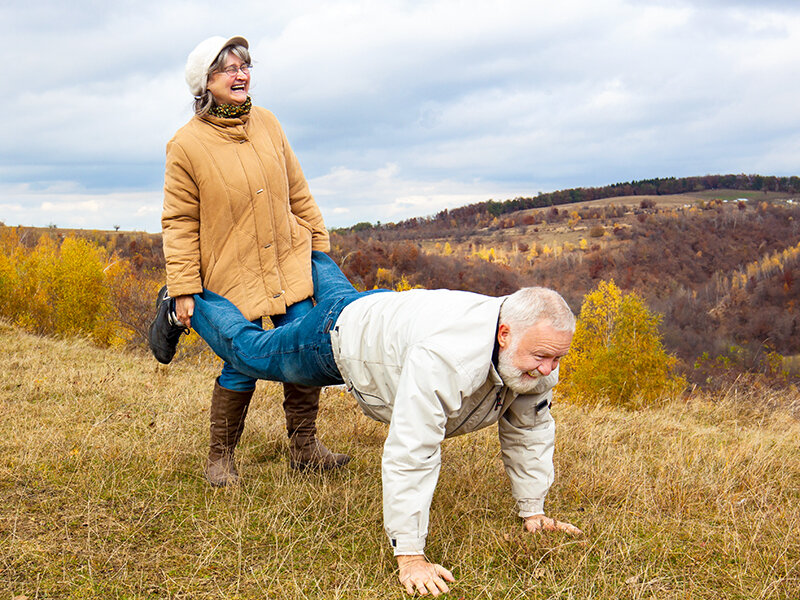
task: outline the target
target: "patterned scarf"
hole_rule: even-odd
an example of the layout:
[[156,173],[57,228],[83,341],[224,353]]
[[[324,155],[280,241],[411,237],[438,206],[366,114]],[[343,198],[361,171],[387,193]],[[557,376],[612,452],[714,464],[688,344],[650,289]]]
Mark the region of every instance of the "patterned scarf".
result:
[[239,105],[230,104],[216,105],[209,109],[209,114],[222,118],[238,118],[245,114],[249,113],[252,105],[251,98],[248,96],[246,100],[243,104]]

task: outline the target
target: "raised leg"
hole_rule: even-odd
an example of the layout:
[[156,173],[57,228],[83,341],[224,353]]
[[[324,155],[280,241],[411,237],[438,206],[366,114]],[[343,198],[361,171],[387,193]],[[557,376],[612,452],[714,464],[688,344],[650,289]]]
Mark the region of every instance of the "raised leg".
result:
[[332,259],[324,253],[319,251],[312,251],[312,274],[314,285],[314,298],[318,304],[330,298],[341,298],[358,292],[357,291]]
[[341,379],[320,369],[318,356],[326,339],[314,334],[320,328],[319,321],[324,319],[325,313],[315,308],[302,318],[272,330],[265,330],[246,319],[232,303],[223,297],[207,290],[202,294],[195,295],[195,310],[192,319],[193,328],[207,342],[214,352],[239,372],[253,378],[316,386],[321,386],[341,383]]

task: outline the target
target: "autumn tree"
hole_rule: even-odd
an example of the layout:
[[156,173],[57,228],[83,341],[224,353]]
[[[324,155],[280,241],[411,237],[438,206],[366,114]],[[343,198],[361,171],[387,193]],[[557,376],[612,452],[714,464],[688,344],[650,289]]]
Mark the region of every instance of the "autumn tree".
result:
[[584,404],[606,403],[633,408],[651,403],[666,395],[680,390],[685,384],[684,380],[672,372],[677,360],[664,350],[658,328],[660,316],[650,312],[641,298],[635,293],[623,294],[612,280],[608,282],[601,281],[596,290],[586,295],[582,305],[570,351],[562,362],[559,392],[575,403]]

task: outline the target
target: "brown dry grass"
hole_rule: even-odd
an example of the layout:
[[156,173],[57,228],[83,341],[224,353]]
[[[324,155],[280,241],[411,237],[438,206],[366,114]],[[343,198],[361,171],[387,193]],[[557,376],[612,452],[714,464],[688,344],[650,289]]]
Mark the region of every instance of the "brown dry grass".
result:
[[[353,401],[336,390],[328,390],[321,419],[322,436],[331,447],[352,454],[353,463],[341,473],[302,475],[288,471],[277,385],[259,386],[239,455],[244,484],[231,490],[214,490],[203,481],[202,465],[207,439],[207,403],[216,367],[209,361],[160,367],[148,356],[98,349],[83,341],[42,339],[0,324],[0,598],[403,598],[381,526],[380,453],[386,429],[358,414]],[[732,598],[797,599],[800,588],[800,428],[797,395],[733,388],[725,398],[676,400],[639,412],[558,405],[557,478],[548,502],[551,513],[584,529],[586,540],[524,534],[513,511],[494,429],[445,442],[441,480],[433,506],[429,554],[453,569],[458,580],[449,597],[461,599],[583,598]]]
[[[568,204],[558,205],[559,210],[573,211],[588,208],[614,206],[621,205],[632,209],[640,206],[642,201],[651,201],[660,209],[673,209],[688,206],[693,206],[713,200],[732,201],[743,199],[757,203],[763,201],[771,202],[795,198],[795,194],[780,192],[771,192],[749,191],[730,189],[717,189],[678,194],[617,196]],[[547,212],[553,207],[542,207],[540,208],[526,209],[510,214],[518,216],[530,213]]]

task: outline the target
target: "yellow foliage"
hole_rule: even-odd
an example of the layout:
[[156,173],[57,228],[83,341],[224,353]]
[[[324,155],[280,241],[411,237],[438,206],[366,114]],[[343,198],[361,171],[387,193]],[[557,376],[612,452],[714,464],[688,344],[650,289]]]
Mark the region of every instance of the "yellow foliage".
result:
[[766,255],[759,260],[747,264],[744,268],[744,272],[732,277],[731,286],[734,289],[744,286],[748,279],[754,279],[765,278],[785,269],[787,264],[796,262],[800,257],[800,242],[797,245],[789,247],[780,252],[776,252],[770,255]]
[[108,344],[114,328],[110,318],[112,311],[110,288],[105,272],[108,256],[104,248],[87,240],[69,237],[59,245],[48,235],[42,235],[35,246],[30,249],[21,244],[17,235],[6,230],[0,241],[0,314],[27,329],[39,333],[61,335],[90,335],[97,343]]
[[413,287],[407,279],[405,275],[403,275],[398,283],[394,287],[395,291],[405,291],[413,289],[422,289],[422,286],[418,285],[414,286]]
[[493,247],[486,249],[480,246],[473,252],[473,256],[477,256],[479,258],[488,262],[493,262],[496,256],[496,252]]
[[585,251],[588,247],[588,243],[586,239],[584,238],[582,238],[579,243],[579,247],[580,249]]
[[654,402],[664,396],[682,389],[686,381],[672,372],[677,360],[664,350],[658,328],[660,317],[650,312],[640,297],[634,293],[624,295],[614,282],[600,282],[597,289],[585,296],[570,351],[561,363],[559,392],[575,403],[592,405],[605,403],[632,408]]
[[376,282],[379,287],[391,287],[393,283],[394,277],[392,272],[390,269],[379,267],[376,272]]
[[85,240],[70,238],[66,238],[60,247],[58,258],[53,267],[54,276],[52,282],[51,295],[54,301],[55,328],[58,334],[73,335],[80,332],[90,332],[99,342],[107,342],[110,333],[107,329],[97,327],[102,318],[111,310],[109,290],[105,284],[104,269],[106,265],[106,258],[104,250]]
[[577,225],[577,224],[581,219],[580,215],[576,211],[572,211],[569,216],[568,225],[571,228]]

